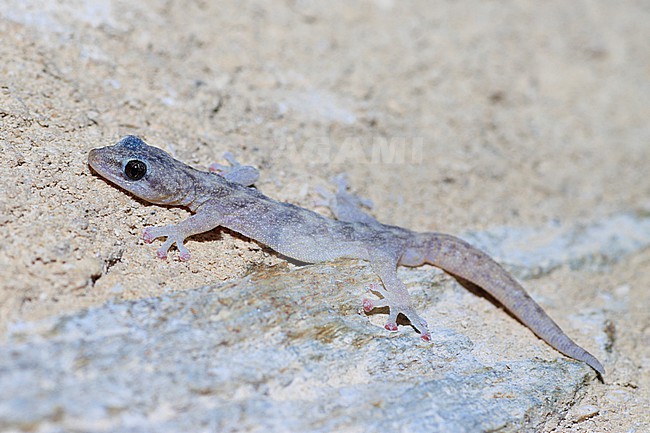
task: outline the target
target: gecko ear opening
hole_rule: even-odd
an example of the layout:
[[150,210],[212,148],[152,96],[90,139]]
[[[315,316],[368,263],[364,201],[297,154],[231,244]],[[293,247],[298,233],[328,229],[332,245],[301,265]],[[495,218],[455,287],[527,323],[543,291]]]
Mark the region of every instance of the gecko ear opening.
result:
[[139,160],[131,160],[126,163],[124,169],[124,173],[128,179],[135,181],[142,179],[145,175],[147,171],[147,167],[145,163]]

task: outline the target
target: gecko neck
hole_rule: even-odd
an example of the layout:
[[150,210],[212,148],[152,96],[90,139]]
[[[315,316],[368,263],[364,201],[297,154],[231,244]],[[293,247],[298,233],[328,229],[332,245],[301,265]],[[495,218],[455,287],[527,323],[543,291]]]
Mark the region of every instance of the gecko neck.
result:
[[228,181],[219,175],[212,173],[199,171],[195,171],[193,175],[198,178],[195,182],[191,183],[191,187],[187,189],[185,194],[182,198],[182,206],[186,206],[190,211],[195,212],[204,204],[208,201],[213,201],[235,194],[240,190],[247,188]]

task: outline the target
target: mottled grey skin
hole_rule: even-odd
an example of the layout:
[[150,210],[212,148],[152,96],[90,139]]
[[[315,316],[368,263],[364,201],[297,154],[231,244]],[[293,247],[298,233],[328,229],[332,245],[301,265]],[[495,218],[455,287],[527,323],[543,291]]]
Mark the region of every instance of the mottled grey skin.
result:
[[[458,238],[441,233],[416,233],[403,228],[381,224],[358,209],[359,199],[345,193],[344,184],[340,183],[338,195],[326,195],[338,221],[294,205],[276,201],[249,187],[258,177],[251,167],[236,166],[231,170],[219,165],[213,168],[221,174],[199,171],[175,159],[160,149],[147,145],[137,137],[127,136],[115,145],[91,150],[88,163],[100,175],[146,201],[157,204],[184,206],[194,212],[192,216],[176,225],[146,228],[142,237],[148,243],[159,237],[167,238],[157,253],[160,258],[166,258],[169,248],[176,243],[181,261],[191,257],[183,242],[187,237],[223,226],[259,242],[288,257],[307,263],[323,262],[341,258],[354,258],[368,261],[383,283],[374,287],[383,299],[363,301],[366,312],[378,307],[388,307],[389,313],[386,330],[397,330],[396,320],[399,313],[407,317],[424,339],[430,340],[427,322],[417,314],[405,286],[396,273],[397,265],[416,266],[428,263],[483,288],[537,335],[557,350],[572,358],[586,362],[603,377],[605,369],[596,358],[572,341],[527,293],[519,283],[486,254]],[[134,165],[142,170],[133,170]]]

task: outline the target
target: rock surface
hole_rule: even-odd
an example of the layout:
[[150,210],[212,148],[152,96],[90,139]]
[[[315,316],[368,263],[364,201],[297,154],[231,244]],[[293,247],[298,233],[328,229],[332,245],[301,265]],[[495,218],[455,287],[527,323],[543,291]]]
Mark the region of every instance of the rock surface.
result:
[[[4,0],[0,16],[0,431],[207,431],[230,426],[237,431],[423,429],[565,432],[650,431],[650,249],[647,245],[647,220],[650,210],[650,78],[650,10],[640,2],[445,2],[376,0],[315,2],[311,1],[175,2]],[[600,384],[587,367],[562,357],[501,310],[431,268],[400,271],[435,333],[433,344],[425,344],[405,325],[394,336],[382,330],[384,316],[356,314],[366,286],[375,280],[362,263],[337,263],[297,269],[259,244],[218,229],[190,240],[191,262],[155,261],[155,248],[139,240],[144,226],[177,223],[188,212],[148,205],[111,186],[91,172],[86,163],[88,149],[111,144],[126,134],[136,134],[198,168],[220,160],[224,150],[261,169],[259,188],[272,197],[314,209],[316,187],[345,171],[355,192],[374,201],[373,215],[382,221],[418,230],[462,234],[490,251],[520,277],[531,294],[570,335],[604,362],[608,374]]]
[[[406,326],[395,335],[373,325],[357,310],[363,287],[376,279],[363,262],[341,261],[292,269],[279,265],[254,273],[239,281],[130,302],[113,302],[69,316],[15,325],[6,344],[0,348],[0,382],[5,397],[0,401],[0,427],[7,429],[111,431],[290,431],[313,432],[344,431],[472,432],[479,431],[539,431],[546,425],[559,422],[595,377],[589,366],[554,355],[550,360],[524,356],[530,349],[511,340],[507,353],[496,353],[490,346],[491,338],[484,334],[471,339],[444,317],[432,329],[432,343],[424,342]],[[564,258],[566,264],[585,263],[584,257],[607,256],[611,242],[608,222],[564,230],[547,244],[561,245],[566,255],[552,249],[547,256]],[[432,293],[419,290],[418,301],[429,314],[466,293],[429,268],[400,270],[411,286],[437,286]],[[649,220],[626,217],[628,231],[618,231],[617,240],[621,245],[634,245],[626,253],[650,244]],[[543,270],[537,254],[528,252],[528,266]],[[603,312],[594,312],[585,320],[603,320]],[[599,353],[613,342],[604,337]],[[488,234],[476,234],[476,238],[495,239]],[[490,355],[474,353],[477,346]],[[520,351],[520,356],[511,359],[509,353]],[[508,256],[517,256],[517,250],[509,249]],[[604,322],[595,327],[604,334]]]
[[[586,365],[557,357],[550,361],[537,358],[521,359],[493,356],[497,361],[484,362],[473,354],[474,345],[489,346],[486,338],[474,340],[443,322],[432,329],[433,344],[422,341],[408,328],[393,336],[355,312],[362,287],[358,282],[373,280],[366,266],[349,261],[288,271],[273,268],[232,283],[131,302],[112,303],[44,323],[19,325],[5,346],[0,347],[0,380],[4,396],[0,404],[0,429],[48,431],[220,431],[290,431],[313,432],[346,431],[463,432],[486,431],[538,431],[546,422],[559,420],[594,377]],[[516,345],[525,354],[528,347]]]

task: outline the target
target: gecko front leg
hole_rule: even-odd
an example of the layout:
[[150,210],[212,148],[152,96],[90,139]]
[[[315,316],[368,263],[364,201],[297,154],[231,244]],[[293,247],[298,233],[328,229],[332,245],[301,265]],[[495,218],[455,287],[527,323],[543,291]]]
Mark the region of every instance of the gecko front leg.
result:
[[143,240],[147,243],[151,243],[156,239],[162,237],[168,237],[157,252],[157,257],[161,259],[166,259],[169,250],[175,243],[179,253],[179,260],[186,261],[190,259],[191,255],[189,251],[184,245],[184,241],[187,237],[212,230],[220,225],[221,219],[219,212],[208,202],[199,207],[195,214],[177,224],[158,227],[145,227],[143,234]]
[[237,183],[246,186],[252,186],[259,178],[259,172],[255,167],[240,164],[230,152],[225,152],[223,156],[229,165],[224,165],[216,163],[211,164],[208,168],[211,172],[215,173],[223,177],[230,182]]

